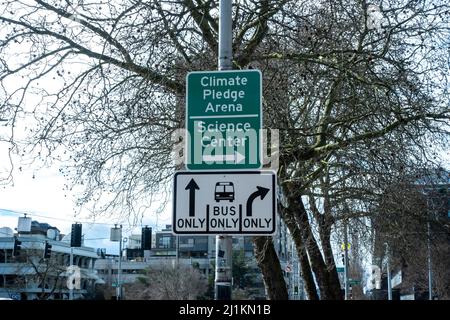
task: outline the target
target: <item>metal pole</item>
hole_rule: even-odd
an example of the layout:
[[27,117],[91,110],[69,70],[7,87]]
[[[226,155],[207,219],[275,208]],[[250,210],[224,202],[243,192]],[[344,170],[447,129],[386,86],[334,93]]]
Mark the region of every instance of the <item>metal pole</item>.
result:
[[176,265],[178,268],[179,262],[179,237],[178,235],[174,236],[176,237]]
[[220,0],[219,3],[220,16],[219,21],[219,37],[218,70],[228,70],[232,69],[232,0]]
[[[72,269],[73,267],[73,247],[71,247],[70,258],[70,265]],[[69,300],[73,300],[73,286],[74,285],[70,286],[69,296]]]
[[121,269],[122,251],[122,224],[120,227],[121,231],[120,229],[119,249],[119,258],[118,265],[117,284],[117,289],[116,298],[117,300],[121,300]]
[[347,219],[345,219],[344,222],[344,268],[345,272],[344,275],[345,295],[345,300],[349,300],[349,284],[348,259],[348,244],[347,225]]
[[[295,288],[295,280],[296,282],[295,276],[297,272],[296,271],[298,270],[295,270],[294,255],[294,242],[292,238],[291,239],[291,261],[289,264],[291,267],[291,279],[289,280],[291,283],[291,299],[294,300],[295,298],[294,294]],[[298,295],[298,292],[297,293]]]
[[206,279],[208,282],[209,285],[209,255],[207,252],[206,263],[206,268],[205,272],[206,276]]
[[[2,279],[3,277],[3,288],[6,288],[6,278],[5,276],[6,272],[4,271],[3,275]],[[5,261],[4,259],[5,264],[5,266],[7,262],[8,264],[7,257],[7,250],[5,247],[4,252]]]
[[215,282],[215,300],[231,300],[231,287],[232,269],[231,265],[232,251],[232,237],[228,236],[218,235],[216,238],[216,259]]
[[388,300],[392,300],[392,286],[391,281],[390,264],[390,256],[389,247],[388,243],[385,243],[386,247],[387,262],[386,267],[387,265],[387,275],[388,293]]
[[297,261],[298,267],[298,285],[299,299],[297,300],[306,300],[305,297],[304,288],[303,275],[301,269],[300,257],[299,259],[298,257],[298,263]]
[[[216,249],[215,284],[215,300],[231,300],[232,265],[232,237],[225,235],[218,235],[216,238]],[[232,69],[232,0],[219,0],[219,30],[218,63],[218,70],[228,70]]]
[[428,255],[428,278],[429,296],[429,300],[433,300],[432,283],[432,274],[431,255],[431,235],[430,224],[428,220],[427,225],[427,235],[428,239],[427,243]]

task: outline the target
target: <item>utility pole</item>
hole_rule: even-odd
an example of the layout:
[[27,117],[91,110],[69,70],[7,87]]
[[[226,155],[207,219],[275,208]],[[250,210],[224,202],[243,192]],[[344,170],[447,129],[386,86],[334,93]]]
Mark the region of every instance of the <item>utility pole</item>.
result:
[[[70,258],[70,266],[73,267],[73,248],[71,245]],[[70,286],[69,295],[69,300],[73,300],[73,286],[74,285]]]
[[348,222],[346,218],[344,221],[344,272],[345,270],[344,275],[345,295],[345,300],[349,300],[349,274],[348,265],[349,267],[348,258],[348,235],[347,224]]
[[121,278],[122,268],[121,269],[122,256],[123,244],[127,242],[128,238],[122,238],[122,224],[120,227],[120,236],[121,234],[119,245],[119,254],[118,273],[118,285],[117,283],[118,289],[117,300],[122,300],[122,282]]
[[427,243],[428,267],[428,278],[429,296],[429,300],[433,300],[432,283],[432,271],[431,252],[431,236],[430,223],[428,220],[427,225],[427,235],[428,241],[427,239]]
[[118,264],[117,280],[116,287],[116,300],[120,300],[121,298],[122,293],[121,286],[121,270],[122,250],[122,226],[121,224],[119,228],[115,223],[115,227],[110,229],[112,230],[111,231],[110,240],[114,242],[119,242],[119,252],[118,259],[119,257]]
[[392,300],[392,286],[391,282],[390,263],[390,252],[388,243],[385,243],[386,248],[387,264],[386,262],[387,271],[387,275],[388,293],[388,300]]
[[179,265],[179,235],[175,235],[176,251],[176,267],[180,266]]
[[[117,300],[121,300],[121,269],[122,251],[122,234],[121,234],[119,242],[119,256],[118,267],[117,284],[117,288],[118,288],[116,296]],[[121,224],[120,229],[122,229],[122,225]]]
[[427,247],[428,277],[429,299],[429,300],[433,300],[432,285],[432,271],[431,250],[431,239],[430,218],[430,197],[429,195],[426,191],[423,193],[426,198],[426,202],[427,222]]
[[208,282],[209,284],[209,255],[207,252],[206,259],[206,267],[205,271],[206,279]]
[[[215,300],[231,300],[232,265],[232,237],[227,235],[216,235],[216,254],[215,277]],[[232,0],[219,0],[219,30],[218,63],[218,70],[232,70]]]

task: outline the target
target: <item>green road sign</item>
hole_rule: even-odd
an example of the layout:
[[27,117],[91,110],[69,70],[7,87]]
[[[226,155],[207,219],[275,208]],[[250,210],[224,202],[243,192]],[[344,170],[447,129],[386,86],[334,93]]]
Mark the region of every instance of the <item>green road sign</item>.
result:
[[348,283],[351,285],[357,285],[361,283],[361,282],[360,280],[350,279],[349,279]]
[[341,273],[345,272],[345,268],[343,267],[337,267],[336,269],[338,273]]
[[187,138],[186,143],[186,167],[190,170],[256,169],[261,168],[261,149],[260,142],[262,123],[262,78],[260,70],[232,70],[228,71],[210,71],[192,72],[187,74],[186,115]]

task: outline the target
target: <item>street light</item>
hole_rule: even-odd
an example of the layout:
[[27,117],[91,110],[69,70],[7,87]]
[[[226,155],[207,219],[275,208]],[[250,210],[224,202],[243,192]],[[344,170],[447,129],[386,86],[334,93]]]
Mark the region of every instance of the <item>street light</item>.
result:
[[345,297],[344,295],[345,300],[349,300],[350,287],[349,286],[349,273],[348,248],[348,225],[347,227],[348,222],[346,218],[344,221],[344,262],[344,285],[345,291],[344,289]]
[[119,242],[119,252],[118,271],[117,275],[116,294],[116,299],[119,300],[121,299],[121,270],[122,250],[122,226],[121,224],[118,228],[116,223],[115,227],[111,229],[110,237],[110,241],[115,242]]
[[433,300],[432,283],[432,271],[431,252],[431,238],[430,223],[431,222],[427,221],[427,236],[428,240],[427,243],[428,267],[428,276],[429,296],[429,300]]
[[386,264],[387,272],[388,296],[388,300],[392,300],[392,287],[391,282],[390,263],[390,256],[389,245],[388,243],[384,243],[384,244],[386,248],[386,255],[387,259]]
[[427,224],[427,247],[428,277],[429,296],[429,300],[433,300],[432,283],[432,271],[431,250],[431,240],[430,219],[430,215],[429,208],[430,210],[429,196],[426,192],[422,192],[426,198]]

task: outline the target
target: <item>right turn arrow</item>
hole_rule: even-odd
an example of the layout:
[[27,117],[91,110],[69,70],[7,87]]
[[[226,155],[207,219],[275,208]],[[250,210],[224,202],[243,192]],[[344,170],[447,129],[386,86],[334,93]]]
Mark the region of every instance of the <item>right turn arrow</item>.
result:
[[195,216],[195,190],[199,190],[200,189],[194,179],[191,179],[190,181],[185,188],[185,190],[189,190],[189,216],[191,217]]
[[252,206],[253,202],[257,197],[261,197],[261,200],[263,200],[266,195],[270,190],[270,189],[258,186],[256,187],[257,191],[251,194],[248,199],[246,205],[246,216],[252,216]]

